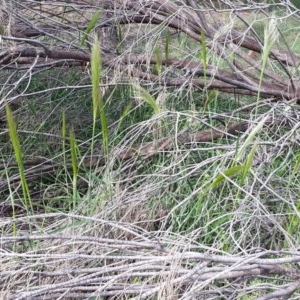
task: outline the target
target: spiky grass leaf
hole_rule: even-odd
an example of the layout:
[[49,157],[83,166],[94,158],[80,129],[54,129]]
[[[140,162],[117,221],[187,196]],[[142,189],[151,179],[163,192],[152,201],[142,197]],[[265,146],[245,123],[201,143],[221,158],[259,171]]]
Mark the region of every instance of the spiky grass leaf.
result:
[[240,161],[244,155],[245,152],[247,147],[251,144],[255,136],[262,128],[269,117],[267,116],[265,116],[253,129],[248,136],[243,144],[240,148],[236,157],[236,160],[234,161]]
[[264,69],[266,65],[269,55],[274,44],[278,39],[279,33],[278,35],[277,24],[276,18],[271,18],[269,23],[267,27],[265,27],[264,36],[264,44],[262,56],[262,69]]
[[91,65],[92,87],[93,109],[93,138],[95,135],[95,129],[97,117],[99,112],[100,117],[102,134],[103,142],[103,148],[105,153],[106,158],[108,157],[109,145],[109,138],[108,125],[105,110],[105,104],[102,98],[102,95],[100,90],[101,76],[102,68],[101,55],[100,40],[96,36],[92,47],[91,60]]
[[16,125],[13,116],[12,112],[9,106],[7,104],[6,107],[6,113],[8,125],[10,139],[12,143],[14,151],[15,156],[17,163],[20,176],[25,206],[28,212],[33,210],[31,198],[28,185],[26,179],[24,167],[23,162],[22,153]]
[[155,114],[159,114],[161,111],[161,110],[154,97],[145,89],[141,86],[137,84],[133,84],[133,89],[137,97],[145,102],[151,107]]
[[99,110],[99,102],[101,97],[100,88],[99,86],[101,77],[100,75],[101,73],[101,58],[99,41],[97,37],[95,37],[94,43],[92,48],[91,57],[91,70],[92,88],[93,108],[93,117],[94,121],[96,121],[98,112]]
[[257,97],[257,101],[259,101],[260,93],[261,86],[265,68],[272,48],[274,44],[278,39],[279,34],[278,34],[276,18],[271,18],[270,22],[269,22],[267,27],[265,27],[264,34],[264,44],[262,54],[262,67],[259,82],[259,91]]
[[101,14],[99,13],[101,12],[98,12],[94,14],[92,18],[88,24],[88,25],[81,40],[80,41],[80,47],[82,46],[87,38],[87,37],[89,34],[95,27],[99,19]]

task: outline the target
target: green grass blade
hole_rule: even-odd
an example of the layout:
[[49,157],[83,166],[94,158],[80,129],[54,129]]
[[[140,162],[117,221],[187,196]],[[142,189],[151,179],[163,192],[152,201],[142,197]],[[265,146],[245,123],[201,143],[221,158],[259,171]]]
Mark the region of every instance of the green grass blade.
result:
[[206,99],[203,106],[203,112],[206,112],[208,107],[209,107],[211,103],[216,102],[218,99],[219,94],[218,90],[212,90],[208,92],[206,89]]
[[117,131],[118,133],[120,129],[123,121],[124,119],[129,113],[132,108],[132,103],[130,103],[125,109],[122,113],[120,119],[118,123]]
[[276,21],[276,18],[271,18],[271,19],[267,27],[265,27],[264,34],[264,44],[262,54],[262,67],[259,82],[259,91],[257,97],[257,101],[259,101],[260,94],[260,90],[264,73],[265,68],[269,57],[269,55],[274,44],[278,39],[278,33]]
[[165,52],[166,68],[168,65],[168,61],[170,53],[170,48],[169,50],[171,41],[170,33],[171,32],[167,31],[165,43]]
[[[10,185],[8,185],[9,195],[11,205],[12,209],[12,215],[13,221],[16,217],[16,210],[15,201],[15,197]],[[13,236],[16,236],[17,234],[17,225],[15,221],[14,221],[12,223],[12,228]],[[8,170],[9,169],[5,168],[5,173],[7,181],[8,183],[9,181],[9,177]]]
[[91,57],[91,69],[92,89],[93,109],[93,118],[94,122],[96,121],[99,110],[99,104],[101,96],[99,84],[100,84],[101,76],[100,77],[101,71],[101,58],[99,41],[97,37],[95,37],[95,39],[92,50]]
[[207,62],[207,53],[206,38],[205,33],[202,29],[201,31],[201,50],[202,48],[201,57],[201,61],[203,66],[204,80],[206,83],[206,78]]
[[205,194],[215,187],[220,183],[226,179],[228,177],[233,177],[239,174],[244,170],[245,166],[246,165],[236,165],[234,166],[233,166],[224,171],[223,173],[218,175],[215,179],[209,186],[205,191],[204,194]]
[[135,93],[138,98],[141,99],[149,105],[153,110],[155,114],[159,114],[161,111],[161,110],[155,99],[147,90],[140,86],[136,84],[134,84],[133,87]]
[[29,211],[33,211],[31,198],[28,186],[26,179],[22,155],[21,148],[16,126],[11,109],[7,104],[6,106],[6,111],[8,126],[10,139],[12,143],[14,151],[15,156],[17,163],[19,171],[21,182],[23,193],[24,201],[26,208]]
[[101,14],[99,13],[101,12],[98,12],[94,14],[92,18],[88,24],[88,25],[81,40],[80,41],[80,47],[82,46],[87,38],[87,37],[89,34],[95,27],[99,19]]
[[236,161],[240,161],[242,158],[246,150],[246,149],[252,142],[255,137],[255,136],[262,128],[269,117],[267,116],[266,116],[256,125],[250,133],[248,137],[247,138],[244,143],[239,150],[238,153],[236,157]]
[[123,51],[123,47],[122,42],[124,38],[123,28],[121,24],[119,22],[117,25],[117,35],[118,41],[117,50],[116,48],[117,54],[119,54],[120,55]]
[[155,63],[156,67],[156,70],[158,74],[158,76],[160,76],[162,72],[162,64],[161,53],[159,47],[156,47],[155,49],[156,65]]
[[241,182],[242,184],[244,183],[248,173],[251,167],[254,157],[255,153],[257,149],[257,143],[254,143],[253,147],[252,147],[250,152],[248,156],[247,157],[246,164],[245,162],[244,168],[242,172]]
[[97,118],[99,112],[100,116],[101,126],[103,141],[103,148],[107,159],[109,148],[109,138],[108,125],[106,116],[105,111],[105,104],[102,98],[102,95],[100,89],[101,77],[102,67],[100,41],[96,36],[94,42],[92,49],[91,58],[91,65],[92,87],[93,109],[93,119],[94,123],[93,136],[95,131],[95,125]]
[[67,132],[66,125],[66,116],[65,111],[63,111],[62,120],[62,143],[63,153],[64,167],[66,167],[66,136]]
[[296,155],[296,162],[293,169],[292,174],[293,175],[295,175],[297,172],[299,168],[300,162],[300,153],[299,151]]
[[77,183],[78,171],[77,154],[76,156],[77,145],[75,135],[73,131],[71,131],[70,134],[70,141],[71,159],[72,163],[73,179],[73,209],[74,209],[76,205],[77,189]]

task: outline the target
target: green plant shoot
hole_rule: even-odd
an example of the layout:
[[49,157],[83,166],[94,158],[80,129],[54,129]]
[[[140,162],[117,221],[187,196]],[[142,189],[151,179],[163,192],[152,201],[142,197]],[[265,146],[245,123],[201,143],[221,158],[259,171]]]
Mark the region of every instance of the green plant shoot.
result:
[[161,111],[161,110],[154,97],[145,89],[139,85],[135,84],[134,83],[133,88],[135,93],[138,98],[141,99],[149,105],[153,110],[155,114],[159,114]]
[[6,111],[8,126],[10,139],[12,143],[14,151],[15,156],[17,163],[19,171],[24,199],[25,205],[27,210],[33,210],[32,205],[31,198],[28,186],[26,179],[25,173],[22,156],[21,148],[19,139],[16,126],[11,109],[7,104],[6,106]]
[[94,123],[93,128],[93,137],[95,132],[95,127],[98,113],[100,113],[100,117],[102,133],[103,141],[103,148],[107,159],[108,155],[108,150],[109,140],[108,125],[106,116],[105,111],[105,104],[102,98],[100,89],[102,66],[101,60],[101,56],[100,41],[96,36],[94,42],[92,49],[91,58],[91,65],[92,87],[93,109],[93,119]]
[[259,99],[260,95],[260,91],[263,77],[265,68],[268,60],[269,55],[274,44],[278,39],[279,34],[277,28],[276,19],[272,17],[267,27],[265,27],[264,34],[264,44],[262,54],[262,67],[259,82],[259,91],[257,97],[257,102]]
[[80,41],[80,47],[82,46],[87,38],[87,37],[89,34],[95,27],[99,19],[101,14],[99,13],[101,12],[98,12],[94,14],[92,18],[88,24],[88,25],[81,40]]
[[217,176],[215,179],[209,186],[205,191],[204,194],[205,194],[215,187],[220,183],[226,179],[228,177],[232,177],[236,176],[242,172],[244,171],[245,165],[236,165],[229,168]]

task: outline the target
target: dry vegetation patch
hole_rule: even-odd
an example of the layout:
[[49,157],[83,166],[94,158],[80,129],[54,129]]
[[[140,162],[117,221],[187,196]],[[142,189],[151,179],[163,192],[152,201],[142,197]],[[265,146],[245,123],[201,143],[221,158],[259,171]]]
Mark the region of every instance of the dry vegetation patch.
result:
[[[238,1],[62,1],[49,4],[44,1],[1,1],[2,16],[0,64],[1,123],[0,142],[1,155],[0,176],[0,297],[4,299],[295,299],[299,296],[299,167],[300,163],[299,144],[299,51],[297,47],[299,20],[298,12],[290,2],[276,4],[254,3],[250,6]],[[101,42],[101,70],[99,83],[92,85],[91,54],[98,34]],[[12,108],[12,119],[6,109],[6,104]]]

